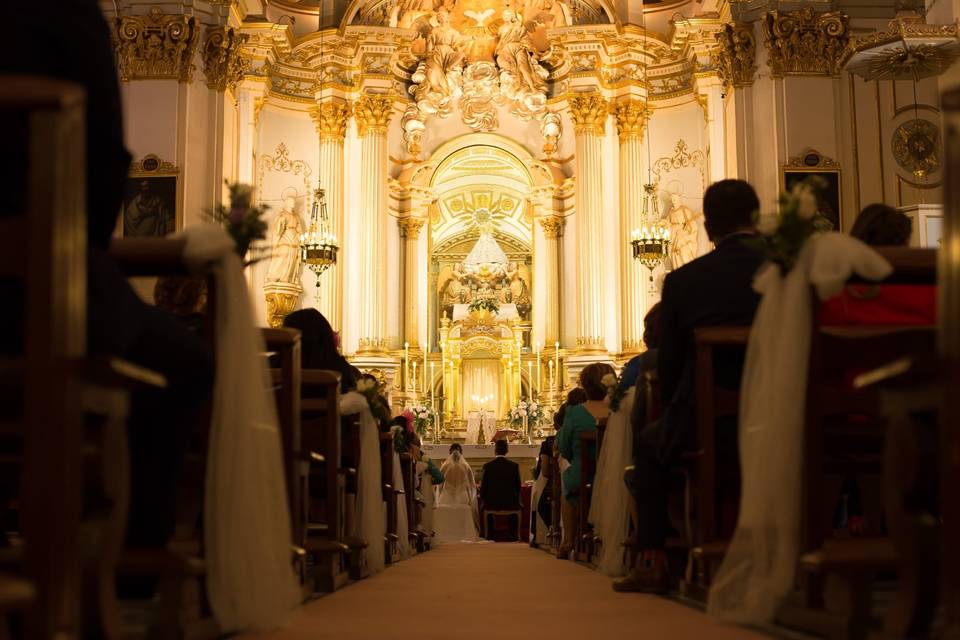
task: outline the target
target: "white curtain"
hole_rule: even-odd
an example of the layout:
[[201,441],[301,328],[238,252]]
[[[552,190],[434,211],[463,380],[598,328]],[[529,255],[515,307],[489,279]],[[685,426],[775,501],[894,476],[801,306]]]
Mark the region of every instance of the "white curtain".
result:
[[748,624],[770,623],[793,586],[798,553],[802,489],[804,411],[812,319],[811,284],[821,300],[837,295],[853,272],[875,281],[886,277],[892,269],[887,261],[860,241],[839,233],[826,233],[813,236],[803,247],[796,265],[785,278],[774,265],[766,265],[755,278],[754,289],[763,296],[751,329],[741,390],[739,432],[742,484],[738,524],[731,544],[709,593],[708,613],[732,622]]
[[216,282],[216,372],[205,484],[204,531],[208,589],[211,607],[222,632],[276,627],[299,602],[298,590],[292,564],[292,540],[283,467],[281,439],[265,358],[265,344],[256,326],[239,257],[234,254],[234,242],[221,228],[200,224],[185,230],[185,259],[192,270],[212,269]]
[[[499,360],[491,359],[468,359],[463,361],[462,370],[463,381],[462,390],[462,406],[464,410],[464,415],[469,415],[470,412],[485,409],[496,412],[499,407],[501,364]],[[484,398],[489,398],[488,402],[479,402]]]

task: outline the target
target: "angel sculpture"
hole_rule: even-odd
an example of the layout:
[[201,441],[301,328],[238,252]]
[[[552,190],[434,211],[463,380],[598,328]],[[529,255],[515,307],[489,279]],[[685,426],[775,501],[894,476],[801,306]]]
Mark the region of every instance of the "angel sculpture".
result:
[[537,63],[535,52],[527,27],[515,11],[507,10],[502,13],[503,23],[498,30],[499,42],[495,52],[496,61],[501,73],[501,83],[506,75],[525,92],[543,94],[547,90],[546,78],[547,72]]
[[[449,24],[449,13],[442,9],[435,14],[436,25],[431,30],[426,39],[426,58],[424,72],[424,80],[418,93],[418,102],[424,98],[438,97],[442,101],[456,96],[459,91],[460,77],[464,59],[461,34]],[[421,90],[425,96],[420,96]]]

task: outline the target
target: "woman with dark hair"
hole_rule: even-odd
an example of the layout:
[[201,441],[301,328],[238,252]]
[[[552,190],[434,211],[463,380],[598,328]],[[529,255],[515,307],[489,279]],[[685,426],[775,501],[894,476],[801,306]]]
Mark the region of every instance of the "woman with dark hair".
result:
[[359,376],[359,371],[347,362],[340,353],[338,336],[324,316],[313,307],[295,311],[284,318],[283,327],[301,330],[301,361],[303,369],[321,369],[335,371],[341,373],[341,391],[345,392],[354,387]]
[[912,233],[912,225],[909,217],[900,211],[885,204],[873,203],[865,207],[858,216],[850,232],[852,236],[871,246],[905,246],[909,245]]
[[[593,363],[584,368],[580,374],[580,385],[588,399],[582,404],[568,407],[562,428],[556,438],[561,456],[570,464],[562,473],[563,497],[561,512],[563,523],[563,538],[557,554],[558,559],[567,559],[573,547],[572,538],[575,526],[577,495],[581,483],[582,471],[580,462],[581,454],[580,434],[597,430],[598,423],[609,416],[609,408],[606,401],[608,391],[603,382],[604,376],[616,374],[613,367],[605,363]],[[595,458],[596,448],[591,446],[588,455]],[[588,483],[593,478],[587,478]]]

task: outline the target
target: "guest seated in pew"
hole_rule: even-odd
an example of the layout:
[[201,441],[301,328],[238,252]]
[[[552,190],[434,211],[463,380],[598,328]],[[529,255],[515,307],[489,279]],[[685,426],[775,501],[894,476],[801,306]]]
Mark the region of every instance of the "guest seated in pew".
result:
[[[936,286],[930,285],[877,284],[846,285],[842,293],[822,303],[820,309],[820,324],[827,326],[869,325],[876,326],[909,326],[932,325],[936,323]],[[882,247],[907,247],[911,238],[911,220],[899,210],[883,204],[870,204],[862,210],[851,229],[851,235],[868,245]]]
[[[131,489],[127,543],[139,547],[163,547],[173,533],[178,478],[187,449],[213,385],[213,359],[208,345],[168,313],[144,303],[129,285],[124,274],[106,252],[118,220],[131,157],[124,145],[121,101],[110,31],[96,0],[74,0],[70,2],[14,4],[9,7],[14,24],[32,25],[30,29],[14,29],[4,43],[8,48],[0,58],[0,72],[42,75],[76,82],[86,90],[86,191],[88,258],[88,354],[120,357],[163,375],[168,383],[166,389],[142,388],[134,389],[128,423],[130,455]],[[15,185],[26,182],[26,162],[7,163],[7,175]],[[153,587],[132,588],[148,596]],[[17,294],[3,298],[16,304]],[[16,200],[20,192],[6,194]],[[18,129],[25,136],[27,127]]]
[[301,361],[303,369],[319,369],[336,371],[341,374],[341,393],[354,388],[361,375],[358,369],[347,362],[340,352],[339,335],[333,329],[326,318],[315,308],[305,308],[293,312],[285,317],[283,323],[284,327],[296,329],[301,332]]
[[[561,513],[563,528],[563,535],[561,544],[557,552],[558,559],[567,559],[573,549],[573,536],[576,525],[576,513],[579,490],[582,478],[580,433],[588,431],[596,431],[598,423],[609,415],[609,409],[606,401],[607,390],[602,381],[604,376],[615,373],[613,367],[605,363],[593,363],[581,370],[579,382],[587,397],[586,402],[568,408],[564,418],[563,426],[557,436],[558,447],[561,455],[569,464],[562,474],[563,498]],[[593,445],[587,455],[595,459],[597,453]],[[590,482],[593,478],[587,478],[583,481]]]
[[[704,194],[705,229],[715,247],[713,251],[667,274],[662,292],[658,365],[663,411],[661,419],[644,427],[636,439],[634,469],[625,479],[636,502],[638,518],[637,541],[640,548],[639,563],[628,576],[614,581],[614,590],[662,592],[668,586],[665,547],[668,526],[667,503],[667,481],[670,466],[676,462],[683,451],[695,448],[694,372],[695,368],[694,328],[705,326],[751,324],[760,299],[752,286],[753,276],[764,259],[747,242],[755,235],[755,218],[760,205],[756,193],[748,183],[737,180],[723,180],[710,186]],[[742,360],[716,362],[716,378],[725,386],[737,388],[742,370]],[[718,432],[718,445],[736,452],[736,428]]]

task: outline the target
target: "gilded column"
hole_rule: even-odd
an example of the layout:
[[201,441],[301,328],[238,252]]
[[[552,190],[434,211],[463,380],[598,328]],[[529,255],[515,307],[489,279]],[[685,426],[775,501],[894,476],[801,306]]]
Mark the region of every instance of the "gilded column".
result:
[[578,310],[577,347],[580,352],[604,351],[602,306],[602,258],[603,254],[602,233],[603,179],[602,146],[606,120],[609,113],[609,103],[598,93],[575,94],[567,99],[575,126],[577,175],[576,210],[577,232],[577,300]]
[[[311,111],[318,132],[320,154],[318,183],[325,191],[326,201],[331,233],[342,243],[343,232],[344,170],[344,141],[347,123],[350,113],[349,105],[336,102],[325,102],[320,104]],[[320,310],[336,330],[340,330],[342,323],[342,269],[344,248],[342,246],[338,263],[330,267],[322,276],[320,306]]]
[[418,268],[419,262],[418,242],[421,230],[427,219],[418,217],[405,217],[398,220],[402,235],[405,239],[404,284],[404,339],[410,346],[411,350],[419,351],[419,328],[418,324],[419,314]]
[[359,245],[361,270],[360,315],[360,332],[359,351],[369,353],[383,352],[387,349],[386,322],[386,275],[387,187],[388,165],[387,130],[393,107],[393,96],[368,94],[358,99],[354,104],[354,113],[361,142],[361,168],[364,186],[361,197]]
[[[649,114],[646,103],[636,99],[630,99],[617,103],[615,111],[619,142],[620,217],[621,233],[625,239],[632,229],[640,227],[644,196],[643,185],[645,181],[643,162],[643,134]],[[621,329],[622,343],[621,350],[623,354],[633,354],[641,351],[643,330],[642,321],[648,305],[646,280],[642,266],[634,259],[630,250],[622,250],[621,255]]]
[[543,270],[544,280],[542,291],[545,312],[544,325],[544,346],[550,350],[559,339],[559,321],[560,317],[559,292],[559,273],[560,269],[558,244],[564,222],[562,217],[554,215],[543,215],[537,218],[543,230],[545,240],[541,255],[545,265]]

